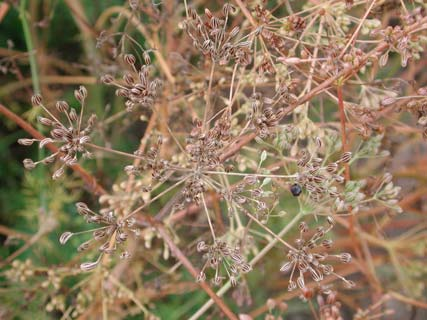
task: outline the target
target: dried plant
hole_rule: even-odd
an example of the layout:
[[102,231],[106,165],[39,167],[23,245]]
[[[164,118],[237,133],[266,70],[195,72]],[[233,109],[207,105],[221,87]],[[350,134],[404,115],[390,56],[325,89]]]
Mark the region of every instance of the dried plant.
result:
[[[385,318],[393,313],[385,303],[393,299],[418,308],[426,308],[424,259],[426,246],[426,224],[422,217],[426,207],[424,170],[426,153],[421,136],[427,137],[427,88],[422,66],[425,62],[427,6],[423,1],[234,1],[227,3],[128,0],[122,5],[94,4],[66,0],[60,5],[73,16],[84,44],[73,65],[50,55],[48,48],[33,50],[33,38],[49,29],[55,6],[49,2],[26,6],[25,0],[0,3],[0,22],[4,10],[19,10],[27,49],[20,57],[11,44],[0,53],[0,70],[7,75],[0,97],[9,89],[17,92],[3,100],[14,108],[0,107],[0,113],[29,133],[17,142],[24,146],[39,145],[39,153],[23,160],[24,168],[35,171],[26,175],[25,223],[34,231],[33,235],[0,226],[13,249],[17,240],[25,243],[5,257],[2,272],[12,300],[19,301],[13,292],[23,293],[29,304],[44,305],[43,318],[123,318],[143,315],[147,319],[190,319],[207,318],[250,319],[292,319],[296,309],[320,320],[341,320],[351,313],[354,319]],[[0,309],[0,318],[24,317],[6,301]],[[85,83],[73,92],[79,106],[56,84]],[[10,110],[30,101],[35,108],[21,117]],[[23,78],[28,60],[33,93]],[[54,164],[53,181],[46,179],[45,165]],[[89,8],[99,14],[94,23],[88,16]],[[51,242],[53,232],[63,248]],[[77,216],[68,204],[76,202]],[[302,304],[304,308],[288,308],[292,305]],[[18,83],[6,83],[17,76]],[[29,259],[20,259],[27,250]],[[30,123],[37,118],[36,129]],[[210,300],[199,294],[203,290]],[[52,263],[45,256],[55,257]]]

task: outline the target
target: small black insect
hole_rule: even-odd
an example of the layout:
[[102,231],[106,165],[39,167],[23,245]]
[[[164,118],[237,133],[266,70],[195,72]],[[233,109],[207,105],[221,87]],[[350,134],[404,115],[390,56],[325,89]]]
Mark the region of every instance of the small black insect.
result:
[[300,195],[302,191],[302,189],[300,185],[295,183],[296,184],[293,184],[290,188],[290,192],[291,190],[292,195],[296,197]]

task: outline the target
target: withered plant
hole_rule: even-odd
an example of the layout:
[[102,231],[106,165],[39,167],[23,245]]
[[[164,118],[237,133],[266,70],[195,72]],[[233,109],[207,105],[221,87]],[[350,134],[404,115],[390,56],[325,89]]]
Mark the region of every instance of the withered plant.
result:
[[[22,200],[33,235],[8,225],[0,226],[0,234],[5,234],[0,319],[26,318],[35,305],[41,318],[80,319],[214,319],[292,319],[296,314],[315,319],[387,319],[406,310],[399,303],[421,313],[426,307],[426,190],[427,84],[424,72],[427,18],[425,1],[360,0],[294,1],[151,1],[135,0],[98,3],[70,0],[29,2],[22,0],[0,3],[0,22],[6,14],[20,14],[25,49],[0,49],[0,61],[3,73],[0,110],[10,128],[20,127],[18,145],[38,147],[37,153],[19,148],[24,157],[26,198]],[[58,8],[67,12],[77,26],[82,48],[71,62],[51,51],[45,35],[54,23]]]

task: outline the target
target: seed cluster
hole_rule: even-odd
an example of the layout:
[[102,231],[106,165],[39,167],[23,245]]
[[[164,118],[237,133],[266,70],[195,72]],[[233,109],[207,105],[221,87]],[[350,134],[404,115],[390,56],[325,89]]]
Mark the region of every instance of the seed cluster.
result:
[[[421,41],[425,42],[425,39],[419,38],[417,34],[412,34],[405,29],[405,26],[396,25],[395,27],[389,26],[384,29],[378,29],[371,32],[372,35],[379,35],[386,41],[387,41],[390,47],[380,58],[380,63],[383,67],[387,63],[388,57],[390,52],[397,52],[401,57],[401,63],[402,67],[406,67],[409,59],[415,58],[419,58],[420,54],[424,51]],[[404,20],[407,24],[423,18],[425,15],[425,11],[420,8],[407,15]]]
[[330,291],[324,294],[320,293],[317,296],[317,300],[319,307],[320,319],[331,320],[343,320],[341,313],[341,303],[337,299],[337,292],[333,291]]
[[245,66],[251,62],[251,53],[250,48],[253,43],[249,40],[245,40],[245,37],[240,37],[240,26],[235,26],[231,31],[227,32],[227,25],[230,14],[235,13],[237,8],[230,4],[224,4],[221,17],[215,17],[209,9],[205,9],[205,13],[203,18],[193,9],[189,7],[188,14],[188,18],[181,24],[193,42],[194,47],[202,52],[202,54],[221,65],[225,65],[233,60],[237,63]]
[[43,105],[41,95],[36,95],[32,97],[32,102],[35,107],[41,107],[48,114],[49,118],[39,116],[38,121],[43,125],[51,128],[50,134],[52,138],[45,138],[41,140],[37,139],[19,139],[17,143],[27,146],[31,145],[35,142],[39,142],[39,147],[42,148],[51,143],[60,145],[59,150],[43,159],[36,162],[30,159],[26,159],[23,161],[25,168],[30,170],[34,168],[40,163],[46,165],[54,162],[58,160],[62,163],[59,169],[54,172],[52,178],[57,179],[63,175],[65,171],[65,166],[71,166],[77,163],[79,153],[83,154],[83,158],[89,158],[93,155],[85,148],[85,143],[90,142],[90,134],[95,126],[96,117],[93,113],[87,121],[86,127],[82,128],[82,121],[84,105],[87,94],[87,89],[80,85],[80,88],[74,92],[76,98],[81,104],[81,111],[79,115],[74,108],[70,108],[67,102],[59,100],[56,104],[56,110],[61,114],[65,115],[67,122],[63,123],[56,117]]
[[[238,183],[229,189],[220,191],[221,197],[226,200],[235,205],[240,211],[244,213],[248,212],[252,214],[262,221],[266,221],[267,218],[272,206],[271,205],[276,199],[273,192],[264,190],[264,186],[260,180],[254,175],[248,175]],[[234,207],[230,206],[228,209],[230,216]]]
[[347,105],[347,109],[353,120],[355,124],[355,128],[363,138],[367,138],[375,133],[381,134],[384,130],[384,128],[378,121],[380,109],[378,110],[374,110],[369,107],[352,104]]
[[129,174],[142,174],[149,170],[151,173],[153,180],[158,181],[165,181],[167,178],[167,172],[170,170],[169,161],[161,158],[160,153],[160,149],[163,143],[163,138],[160,136],[158,136],[157,140],[151,145],[149,149],[145,154],[143,150],[139,150],[133,153],[137,156],[142,160],[142,164],[138,165],[129,165],[125,167],[125,171]]
[[[207,261],[202,268],[198,277],[198,281],[206,281],[206,269],[209,268],[215,270],[214,276],[211,281],[215,285],[220,285],[224,279],[228,278],[233,286],[237,285],[237,279],[239,275],[249,272],[252,268],[245,260],[242,255],[239,247],[232,247],[222,240],[215,240],[212,245],[207,245],[204,241],[200,241],[197,245],[197,251],[203,254],[203,258]],[[221,273],[223,268],[225,270],[225,274]]]
[[[290,271],[290,278],[288,287],[288,291],[292,291],[298,287],[303,291],[307,289],[306,284],[306,276],[309,275],[314,281],[318,283],[323,280],[324,276],[333,275],[342,280],[346,285],[350,287],[354,286],[353,282],[335,273],[332,265],[326,262],[329,260],[337,260],[343,263],[349,263],[351,260],[351,256],[348,252],[335,255],[329,254],[325,251],[333,247],[333,241],[329,239],[323,239],[328,232],[334,227],[334,221],[332,217],[327,217],[327,226],[321,226],[317,227],[315,233],[308,239],[304,236],[309,230],[308,225],[303,221],[299,226],[300,234],[299,238],[295,241],[295,249],[289,250],[287,257],[289,261],[284,264],[279,270],[286,273]],[[297,279],[295,283],[294,279],[295,275]]]
[[206,132],[203,128],[202,123],[199,119],[194,119],[194,127],[186,141],[187,143],[185,150],[189,154],[191,162],[195,164],[197,168],[210,170],[216,168],[221,165],[221,157],[220,159],[222,149],[231,138],[230,129],[230,120],[227,112],[224,112],[221,118],[215,122],[214,126]]
[[[88,224],[95,224],[100,226],[98,227],[87,231],[83,231],[74,233],[66,231],[61,235],[59,240],[61,244],[64,244],[73,236],[85,233],[92,233],[92,238],[89,240],[84,242],[78,247],[78,251],[85,251],[95,244],[95,243],[102,242],[98,249],[100,253],[98,259],[94,262],[88,262],[82,263],[80,267],[84,271],[89,271],[95,268],[101,260],[103,254],[111,254],[117,251],[118,247],[127,241],[130,233],[137,235],[140,233],[139,229],[134,227],[136,220],[133,218],[118,219],[116,213],[110,209],[102,210],[98,213],[92,211],[84,202],[78,202],[76,206],[78,213],[83,216]],[[122,251],[120,254],[120,258],[125,259],[130,257],[129,251]]]
[[161,79],[150,80],[150,65],[151,61],[148,53],[144,52],[144,60],[146,64],[144,65],[138,70],[136,66],[136,59],[134,55],[130,54],[124,55],[124,62],[132,69],[123,75],[123,81],[121,82],[116,81],[113,76],[108,74],[103,76],[102,79],[103,83],[117,87],[116,94],[118,96],[126,98],[125,106],[127,111],[131,111],[138,106],[145,108],[152,108],[156,98],[162,85]]
[[299,159],[297,163],[298,168],[298,172],[295,180],[303,189],[307,191],[310,198],[315,201],[318,202],[326,198],[331,198],[337,201],[340,201],[338,189],[333,184],[344,182],[344,178],[340,175],[338,170],[340,164],[344,164],[349,162],[351,158],[351,153],[349,152],[343,153],[340,159],[334,162],[329,163],[327,166],[323,166],[324,159],[311,156],[308,152],[302,151]]
[[254,93],[251,98],[251,108],[252,108],[250,116],[251,122],[253,126],[258,133],[259,137],[264,138],[268,137],[272,135],[271,129],[276,127],[284,115],[284,108],[273,108],[274,101],[273,99],[265,98],[264,99],[260,93]]

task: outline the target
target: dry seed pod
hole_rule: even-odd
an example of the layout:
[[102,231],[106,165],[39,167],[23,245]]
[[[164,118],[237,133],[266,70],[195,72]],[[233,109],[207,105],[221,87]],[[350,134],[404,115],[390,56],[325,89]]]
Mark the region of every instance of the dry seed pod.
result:
[[98,260],[94,262],[86,262],[81,264],[80,267],[81,270],[87,272],[92,270],[96,268],[99,263],[99,260]]
[[69,107],[68,103],[65,101],[57,101],[56,106],[56,107],[58,111],[63,113],[64,112],[68,111]]
[[101,78],[101,81],[105,84],[110,84],[114,82],[114,77],[112,75],[108,74],[105,75],[104,74]]
[[24,159],[23,162],[24,166],[27,170],[31,170],[35,168],[36,166],[36,164],[32,161],[34,160],[28,159]]
[[73,235],[73,233],[66,231],[68,232],[65,232],[61,235],[59,240],[60,244],[65,244]]
[[339,162],[348,163],[351,159],[352,153],[350,152],[344,152],[341,156]]
[[34,140],[32,139],[23,138],[18,140],[18,144],[26,146],[31,146],[34,142]]
[[40,94],[36,94],[31,97],[31,101],[33,106],[41,106],[42,104],[42,100],[43,102],[42,96]]
[[150,56],[148,52],[144,51],[143,56],[144,61],[146,65],[147,65],[151,64],[151,60]]
[[136,59],[134,55],[132,54],[125,54],[124,59],[125,62],[131,66],[132,66],[136,63]]

